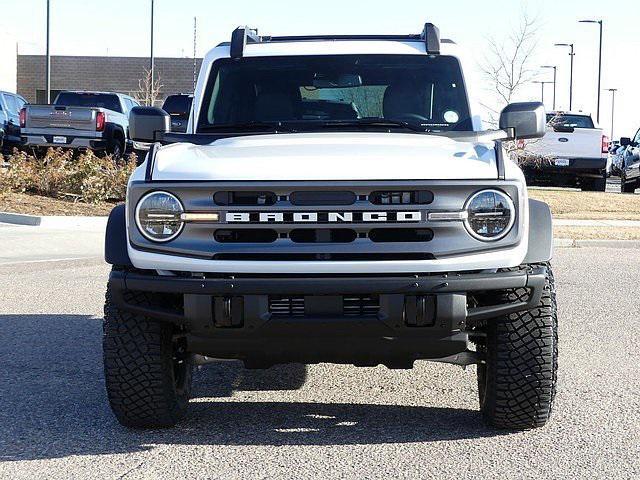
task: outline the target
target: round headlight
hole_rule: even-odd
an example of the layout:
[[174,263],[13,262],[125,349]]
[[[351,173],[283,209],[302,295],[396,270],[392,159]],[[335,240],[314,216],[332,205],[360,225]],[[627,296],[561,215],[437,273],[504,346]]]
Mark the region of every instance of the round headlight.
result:
[[184,211],[183,207],[179,199],[170,193],[158,191],[147,194],[138,202],[135,213],[135,218],[137,226],[142,235],[148,239],[155,242],[167,242],[177,237],[180,233],[184,224],[181,219],[181,215]]
[[472,195],[467,202],[466,206],[467,216],[465,223],[467,229],[472,236],[483,241],[493,241],[501,239],[509,233],[515,221],[515,210],[514,205],[510,197],[503,192],[496,190],[483,190]]

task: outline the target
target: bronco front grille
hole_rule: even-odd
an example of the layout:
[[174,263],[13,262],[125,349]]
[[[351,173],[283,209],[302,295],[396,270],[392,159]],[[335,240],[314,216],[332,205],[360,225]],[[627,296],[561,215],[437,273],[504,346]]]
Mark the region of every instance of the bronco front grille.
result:
[[[455,212],[463,210],[467,198],[480,188],[495,187],[495,181],[416,181],[372,181],[283,181],[167,182],[156,185],[134,183],[130,190],[128,212],[130,219],[135,217],[135,206],[146,192],[161,189],[169,191],[180,199],[186,212],[218,214],[219,222],[186,222],[181,234],[172,241],[159,244],[148,242],[135,227],[129,230],[131,243],[137,248],[182,256],[220,261],[273,262],[287,263],[296,261],[323,262],[404,262],[403,268],[412,268],[408,263],[443,258],[510,246],[520,239],[518,226],[505,239],[487,245],[469,235],[462,221],[431,221],[428,216],[431,212]],[[515,200],[520,196],[518,186],[506,181],[499,186]]]

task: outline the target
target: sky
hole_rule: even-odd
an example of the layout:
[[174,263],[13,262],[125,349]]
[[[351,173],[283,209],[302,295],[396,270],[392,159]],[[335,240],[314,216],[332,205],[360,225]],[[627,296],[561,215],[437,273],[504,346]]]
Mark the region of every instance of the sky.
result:
[[[537,70],[539,65],[558,65],[557,109],[568,109],[569,75],[569,50],[553,47],[553,43],[575,43],[574,92],[574,109],[595,113],[597,88],[598,28],[596,24],[579,24],[579,19],[603,19],[604,26],[602,89],[617,88],[614,137],[632,136],[640,126],[640,2],[636,0],[452,0],[446,1],[418,0],[384,1],[324,0],[320,2],[296,2],[289,0],[208,1],[204,0],[155,0],[155,55],[160,56],[193,56],[193,21],[197,18],[196,56],[201,56],[218,43],[229,40],[231,31],[240,24],[258,28],[262,34],[285,35],[308,34],[419,33],[427,20],[439,26],[442,37],[451,38],[468,51],[467,80],[477,83],[475,90],[482,92],[488,85],[480,72],[479,64],[486,55],[487,39],[492,36],[499,41],[507,36],[520,22],[524,11],[538,20],[537,46],[530,66]],[[150,0],[51,0],[51,54],[59,55],[145,56],[149,54]],[[15,51],[25,54],[42,54],[45,50],[46,0],[0,0],[0,89],[15,90]],[[608,134],[611,127],[611,93],[602,91],[600,124]],[[531,84],[519,93],[518,100],[540,100],[540,84]],[[545,97],[547,110],[552,108],[553,86],[548,84]],[[552,80],[552,70],[539,70],[538,80]]]

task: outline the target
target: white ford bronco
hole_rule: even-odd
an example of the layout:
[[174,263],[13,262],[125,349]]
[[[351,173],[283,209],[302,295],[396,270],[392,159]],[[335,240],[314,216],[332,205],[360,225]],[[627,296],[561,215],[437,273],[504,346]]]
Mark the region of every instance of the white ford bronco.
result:
[[499,130],[483,130],[454,42],[440,39],[438,28],[427,23],[421,35],[265,37],[245,27],[234,31],[231,42],[216,46],[203,60],[186,133],[170,132],[170,115],[155,107],[135,107],[130,114],[130,134],[134,141],[154,144],[129,181],[126,204],[112,210],[106,234],[106,260],[112,267],[106,298],[104,326],[104,362],[107,392],[114,415],[127,427],[173,426],[188,409],[193,365],[214,359],[236,359],[252,370],[277,364],[327,362],[409,369],[417,359],[477,366],[480,409],[487,423],[503,429],[525,429],[545,425],[552,411],[557,371],[557,324],[554,280],[549,262],[552,255],[551,213],[547,205],[529,199],[522,171],[507,156],[501,142],[539,137],[545,133],[545,112],[541,103],[511,103],[501,114]]

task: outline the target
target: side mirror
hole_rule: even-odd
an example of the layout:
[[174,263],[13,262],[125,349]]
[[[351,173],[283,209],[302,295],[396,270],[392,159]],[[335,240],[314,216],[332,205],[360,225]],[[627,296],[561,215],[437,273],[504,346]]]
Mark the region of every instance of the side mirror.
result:
[[527,139],[540,138],[544,136],[546,131],[546,116],[545,109],[542,103],[538,102],[522,102],[518,103],[512,103],[506,106],[501,113],[499,121],[499,128],[503,130],[512,131],[513,138],[522,139]]
[[628,137],[621,137],[620,140],[620,145],[624,147],[626,147],[630,145],[631,143],[631,139]]
[[170,131],[170,115],[163,110],[157,107],[143,107],[139,106],[131,109],[129,117],[129,133],[131,138],[134,142],[151,143],[158,141],[162,135]]

